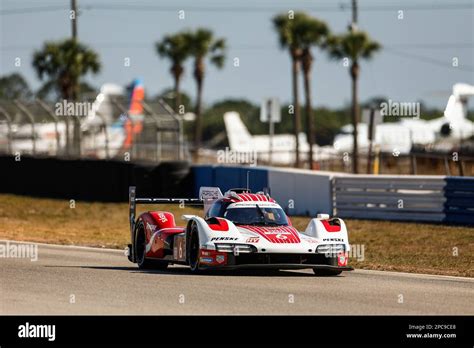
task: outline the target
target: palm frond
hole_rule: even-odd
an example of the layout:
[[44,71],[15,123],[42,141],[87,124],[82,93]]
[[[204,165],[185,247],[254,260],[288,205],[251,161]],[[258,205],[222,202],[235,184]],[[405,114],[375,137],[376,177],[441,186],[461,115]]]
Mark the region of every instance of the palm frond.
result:
[[344,34],[332,36],[329,37],[324,45],[330,57],[336,59],[348,58],[353,61],[357,61],[361,58],[367,59],[371,58],[373,54],[381,48],[380,44],[371,40],[367,33],[359,31],[354,32],[349,32]]

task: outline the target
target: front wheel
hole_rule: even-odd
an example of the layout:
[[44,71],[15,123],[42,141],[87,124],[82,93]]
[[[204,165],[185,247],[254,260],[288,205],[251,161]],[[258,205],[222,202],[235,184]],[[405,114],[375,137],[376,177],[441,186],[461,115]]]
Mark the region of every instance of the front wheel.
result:
[[190,268],[192,273],[198,273],[200,272],[199,263],[200,252],[199,237],[198,228],[196,224],[193,224],[189,236],[190,240],[189,245],[189,252],[188,257]]
[[[319,269],[313,268],[313,271],[316,276],[336,276],[342,273],[342,271],[336,270],[331,270]],[[327,257],[326,259],[326,263],[329,265],[334,266],[338,266],[338,258],[336,257]]]

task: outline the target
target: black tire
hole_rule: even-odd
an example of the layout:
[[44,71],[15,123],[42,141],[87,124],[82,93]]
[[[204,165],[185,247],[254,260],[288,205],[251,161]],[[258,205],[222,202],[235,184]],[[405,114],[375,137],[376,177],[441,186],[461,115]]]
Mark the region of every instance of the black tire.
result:
[[144,225],[141,221],[137,226],[135,232],[135,244],[134,242],[135,250],[135,255],[137,264],[139,269],[156,269],[163,270],[168,267],[168,262],[163,261],[159,260],[151,260],[146,258],[145,255],[146,245]]
[[[316,276],[336,276],[342,273],[342,271],[330,270],[319,269],[313,268],[313,271]],[[327,257],[326,259],[326,263],[329,265],[334,266],[338,266],[338,258],[336,257]]]
[[188,260],[191,272],[196,274],[200,273],[199,260],[200,249],[199,244],[199,237],[198,228],[196,224],[193,224],[190,231],[189,236]]

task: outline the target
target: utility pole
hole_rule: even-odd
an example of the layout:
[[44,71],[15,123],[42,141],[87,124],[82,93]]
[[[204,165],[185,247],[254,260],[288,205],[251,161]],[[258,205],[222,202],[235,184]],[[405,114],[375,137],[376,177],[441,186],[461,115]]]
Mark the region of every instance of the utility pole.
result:
[[351,0],[352,4],[351,6],[352,10],[352,20],[350,24],[349,25],[349,31],[352,32],[357,31],[357,12],[358,14],[357,7],[357,0]]
[[272,109],[272,100],[268,98],[267,105],[267,110],[269,126],[269,165],[271,166],[273,163],[273,143],[274,127]]
[[352,22],[355,24],[357,24],[358,20],[357,5],[357,0],[352,0]]
[[76,0],[71,0],[71,17],[70,15],[71,20],[72,32],[72,37],[73,39],[77,39],[77,18],[78,14],[77,9],[77,5]]
[[[73,122],[74,123],[73,132],[73,139],[72,143],[73,147],[73,154],[81,156],[81,132],[80,121],[76,114],[76,116]],[[77,42],[77,19],[78,17],[77,4],[76,0],[71,0],[71,10],[70,14],[72,34],[72,38],[74,42]],[[75,103],[77,100],[77,91],[78,87],[76,84],[73,89],[73,93],[72,97]],[[80,81],[75,81],[77,85]]]
[[[357,60],[352,60],[351,66],[352,90],[352,112],[353,134],[353,147],[352,172],[357,175],[358,171],[358,138],[359,108],[358,110],[359,105],[356,103],[357,99],[357,86],[356,73],[359,69]],[[357,0],[352,0],[352,21],[349,27],[349,33],[354,34],[357,30]]]
[[372,149],[374,134],[375,133],[374,126],[374,121],[375,107],[371,106],[370,110],[369,121],[369,125],[368,136],[369,144],[367,162],[367,174],[371,174],[372,172]]
[[352,0],[352,22],[350,25],[350,31],[354,32],[355,31],[357,30],[358,15],[358,11],[357,0]]

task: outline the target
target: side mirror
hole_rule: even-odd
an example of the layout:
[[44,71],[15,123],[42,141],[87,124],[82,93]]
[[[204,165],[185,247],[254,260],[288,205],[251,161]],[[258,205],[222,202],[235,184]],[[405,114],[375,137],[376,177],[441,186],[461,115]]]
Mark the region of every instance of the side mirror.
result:
[[330,218],[329,214],[317,214],[317,219],[325,220]]

